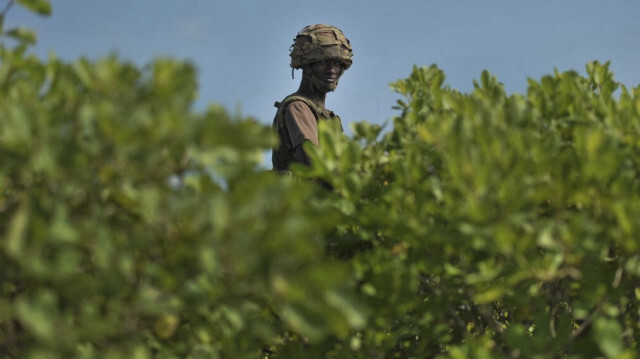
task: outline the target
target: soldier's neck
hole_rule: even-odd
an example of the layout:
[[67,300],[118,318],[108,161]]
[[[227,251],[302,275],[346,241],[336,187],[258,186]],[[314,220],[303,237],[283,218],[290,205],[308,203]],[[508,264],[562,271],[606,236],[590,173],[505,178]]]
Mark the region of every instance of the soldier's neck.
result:
[[320,106],[325,108],[326,92],[323,92],[313,87],[309,81],[302,81],[299,88],[296,93],[307,98],[311,100]]

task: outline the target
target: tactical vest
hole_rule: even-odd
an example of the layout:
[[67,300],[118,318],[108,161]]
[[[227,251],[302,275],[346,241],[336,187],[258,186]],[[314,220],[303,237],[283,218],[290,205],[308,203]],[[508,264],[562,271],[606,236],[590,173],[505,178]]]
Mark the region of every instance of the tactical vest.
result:
[[309,99],[298,95],[289,95],[281,102],[275,102],[274,106],[278,108],[272,124],[273,130],[280,135],[281,145],[277,148],[273,149],[272,156],[272,161],[273,169],[277,171],[287,171],[290,163],[295,161],[294,154],[294,149],[292,145],[291,140],[288,135],[283,136],[285,123],[284,115],[287,105],[294,101],[301,101],[308,105],[317,121],[322,120],[326,120],[337,121],[341,132],[343,129],[340,117]]

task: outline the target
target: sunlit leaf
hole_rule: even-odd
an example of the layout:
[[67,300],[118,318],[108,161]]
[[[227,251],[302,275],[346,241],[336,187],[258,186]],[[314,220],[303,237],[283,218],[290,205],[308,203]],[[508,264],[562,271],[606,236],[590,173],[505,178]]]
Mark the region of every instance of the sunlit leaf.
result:
[[51,4],[49,0],[16,0],[16,3],[40,15],[46,16],[51,14],[52,10]]

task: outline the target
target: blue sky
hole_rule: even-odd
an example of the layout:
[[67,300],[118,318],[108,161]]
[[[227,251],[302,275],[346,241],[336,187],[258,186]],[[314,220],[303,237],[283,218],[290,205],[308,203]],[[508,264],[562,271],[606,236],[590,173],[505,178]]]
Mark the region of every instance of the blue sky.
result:
[[[158,57],[172,57],[191,61],[198,68],[200,89],[197,109],[214,102],[270,125],[275,111],[273,102],[296,90],[301,74],[292,80],[289,65],[289,48],[296,33],[306,25],[318,23],[332,24],[341,28],[352,43],[354,50],[354,64],[344,75],[337,90],[327,97],[327,107],[338,113],[346,124],[358,121],[384,123],[398,113],[391,108],[399,97],[389,89],[389,84],[410,74],[413,65],[424,66],[435,64],[445,71],[448,86],[467,93],[485,69],[496,75],[510,93],[526,91],[528,77],[537,79],[554,71],[576,70],[583,74],[585,64],[591,60],[610,61],[617,80],[628,87],[636,87],[640,82],[640,0],[544,0],[530,1],[508,0],[409,0],[405,1],[357,0],[294,1],[286,0],[52,0],[53,14],[47,18],[40,18],[14,6],[6,20],[7,26],[20,24],[35,29],[40,36],[35,51],[44,57],[51,51],[61,58],[71,62],[83,55],[93,59],[115,53],[121,58],[143,65]],[[8,0],[0,0],[2,7]]]

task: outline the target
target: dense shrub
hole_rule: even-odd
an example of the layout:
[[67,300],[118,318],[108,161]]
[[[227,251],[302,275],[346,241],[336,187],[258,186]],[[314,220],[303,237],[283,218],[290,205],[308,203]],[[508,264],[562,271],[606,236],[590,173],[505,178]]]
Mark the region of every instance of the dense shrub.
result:
[[640,100],[637,88],[630,91],[615,82],[607,64],[590,63],[586,67],[588,78],[571,71],[530,81],[527,95],[507,95],[499,82],[485,71],[469,95],[444,87],[444,74],[436,67],[414,69],[410,77],[392,85],[405,99],[397,103],[401,111],[389,132],[381,135],[380,128],[362,123],[354,125],[354,139],[326,134],[321,151],[315,151],[316,166],[305,174],[324,178],[336,187],[329,204],[342,214],[334,251],[346,254],[370,314],[367,326],[356,334],[359,351],[341,357],[447,357],[634,357],[639,336],[639,263],[637,235],[640,231],[640,162]]

